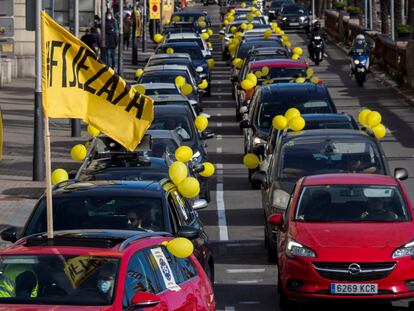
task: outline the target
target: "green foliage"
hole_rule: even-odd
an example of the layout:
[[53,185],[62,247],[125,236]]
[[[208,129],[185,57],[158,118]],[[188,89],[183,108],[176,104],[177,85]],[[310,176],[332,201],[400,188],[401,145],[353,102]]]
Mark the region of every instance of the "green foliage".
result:
[[360,13],[360,8],[353,6],[349,6],[345,9],[350,13],[352,14],[356,14]]
[[345,3],[341,2],[338,2],[338,1],[334,3],[335,8],[341,9],[345,7]]
[[409,33],[407,34],[413,33],[414,28],[412,27],[414,26],[406,24],[402,24],[397,26],[397,32],[400,33]]

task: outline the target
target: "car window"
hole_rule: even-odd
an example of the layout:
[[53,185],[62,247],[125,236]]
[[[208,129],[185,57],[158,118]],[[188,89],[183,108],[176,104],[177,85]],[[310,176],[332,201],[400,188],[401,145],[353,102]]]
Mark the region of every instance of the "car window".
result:
[[186,115],[177,115],[173,114],[163,115],[156,115],[156,116],[151,124],[150,129],[159,130],[173,130],[180,136],[183,141],[189,141],[194,138],[194,134],[190,127],[190,124]]
[[[276,82],[281,79],[291,78],[304,77],[306,76],[306,68],[271,68],[267,67],[269,69],[268,73],[269,72],[266,76],[262,76],[258,79],[258,83],[261,84],[265,81],[267,81],[267,83],[271,83]],[[250,71],[253,73],[257,71],[262,71],[262,69],[263,68],[267,66],[264,66],[261,68],[258,68],[253,71]]]
[[180,225],[186,225],[189,219],[189,216],[186,209],[185,203],[176,190],[172,189],[174,190],[171,190],[168,196],[168,200],[171,207],[173,207],[175,213],[179,220]]
[[[105,229],[130,230],[165,231],[163,202],[158,198],[154,198],[131,196],[106,195],[101,192],[96,192],[86,196],[69,195],[62,197],[53,197],[53,218],[55,230]],[[26,235],[47,231],[46,224],[46,199],[42,198],[25,232]]]
[[186,70],[178,71],[161,71],[147,72],[142,75],[142,77],[139,82],[140,84],[149,83],[174,83],[175,85],[175,78],[178,76],[183,76],[188,82],[192,81],[192,78],[191,78]]
[[179,94],[179,92],[177,88],[161,88],[157,89],[146,89],[145,91],[145,95],[149,96],[152,95],[174,95]]
[[154,137],[156,138],[152,138],[152,146],[151,151],[147,152],[147,155],[155,157],[162,157],[166,154],[173,154],[178,147],[176,140],[164,138],[160,138]]
[[156,277],[156,276],[147,258],[147,254],[144,250],[140,250],[131,257],[127,267],[123,300],[123,307],[126,308],[130,306],[133,297],[136,292],[144,291],[149,292],[156,294],[163,290]]
[[185,281],[189,280],[197,276],[197,272],[195,267],[193,263],[190,258],[177,258],[176,256],[176,259],[178,263],[178,265],[182,273],[184,280]]
[[291,139],[283,144],[280,155],[279,174],[279,178],[298,178],[305,176],[320,174],[346,172],[380,174],[384,174],[384,170],[380,157],[380,153],[375,144],[366,139],[356,138],[329,138],[325,139],[317,138],[301,138]]
[[302,191],[299,200],[295,213],[295,220],[306,222],[398,222],[409,221],[411,218],[399,187],[384,185],[371,185],[345,184],[341,185],[305,186]]
[[173,42],[196,42],[201,49],[204,50],[204,46],[203,42],[201,38],[180,38],[178,39],[170,39],[169,38],[168,43]]

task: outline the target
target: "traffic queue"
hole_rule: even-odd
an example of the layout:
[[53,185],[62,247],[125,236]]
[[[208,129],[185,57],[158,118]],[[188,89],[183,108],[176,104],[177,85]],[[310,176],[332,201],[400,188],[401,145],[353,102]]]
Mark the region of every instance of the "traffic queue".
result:
[[[53,189],[53,240],[48,237],[46,195],[39,199],[22,230],[10,226],[1,233],[1,239],[15,244],[0,253],[0,303],[7,303],[7,310],[20,310],[24,303],[34,310],[53,305],[62,306],[62,310],[214,310],[214,253],[197,211],[206,208],[211,199],[208,178],[215,173],[214,164],[209,162],[205,141],[214,138],[214,132],[207,130],[209,114],[203,113],[203,97],[211,95],[214,64],[210,39],[214,35],[210,17],[203,12],[187,10],[174,13],[162,32],[154,36],[155,52],[136,73],[135,91],[154,99],[154,119],[137,149],[130,151],[89,124],[90,141],[73,147],[70,156],[81,164],[76,171],[55,170],[52,175]],[[380,142],[387,132],[379,112],[363,109],[356,120],[350,115],[338,111],[323,81],[318,78],[304,57],[302,47],[293,47],[284,29],[308,30],[311,26],[308,13],[303,6],[285,1],[275,1],[263,8],[261,3],[231,0],[224,8],[219,34],[222,41],[222,58],[231,68],[232,94],[235,100],[235,117],[243,134],[243,162],[248,170],[246,175],[253,189],[261,189],[264,223],[264,239],[269,262],[277,264],[279,301],[282,309],[292,310],[297,301],[327,299],[395,300],[414,297],[413,241],[414,227],[412,207],[401,180],[408,178],[408,172],[400,167],[391,172]]]

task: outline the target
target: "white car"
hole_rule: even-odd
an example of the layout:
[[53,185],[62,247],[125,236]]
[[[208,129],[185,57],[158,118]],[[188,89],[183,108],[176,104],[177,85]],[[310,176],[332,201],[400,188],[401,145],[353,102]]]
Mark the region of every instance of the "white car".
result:
[[213,49],[208,47],[207,43],[205,41],[200,35],[201,34],[190,32],[185,32],[183,33],[172,33],[168,35],[164,42],[164,43],[179,42],[195,42],[198,44],[202,51],[204,57],[207,58],[211,58],[212,54],[211,53]]
[[179,89],[175,83],[146,83],[142,84],[136,84],[132,85],[132,87],[136,87],[139,85],[143,86],[145,90],[145,95],[151,96],[154,95],[180,95],[181,93],[180,89]]

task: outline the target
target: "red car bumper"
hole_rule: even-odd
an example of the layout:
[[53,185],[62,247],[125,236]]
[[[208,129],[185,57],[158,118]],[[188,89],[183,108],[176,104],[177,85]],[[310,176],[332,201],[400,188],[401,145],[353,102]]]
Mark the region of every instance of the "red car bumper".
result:
[[[282,263],[280,279],[281,283],[280,285],[288,297],[295,300],[308,300],[319,299],[336,300],[340,299],[344,300],[396,300],[414,298],[414,261],[410,258],[404,258],[397,260],[388,260],[389,263],[395,263],[395,268],[386,276],[379,279],[363,281],[347,281],[335,279],[328,279],[322,276],[315,268],[313,264],[318,264],[317,260],[302,259],[286,259],[285,264]],[[351,294],[347,295],[331,293],[331,283],[348,284],[378,284],[378,294]]]

